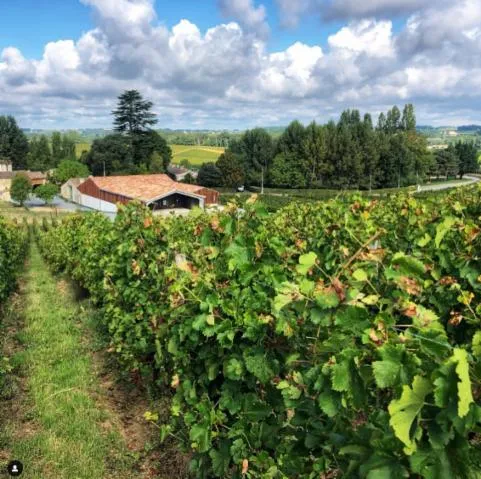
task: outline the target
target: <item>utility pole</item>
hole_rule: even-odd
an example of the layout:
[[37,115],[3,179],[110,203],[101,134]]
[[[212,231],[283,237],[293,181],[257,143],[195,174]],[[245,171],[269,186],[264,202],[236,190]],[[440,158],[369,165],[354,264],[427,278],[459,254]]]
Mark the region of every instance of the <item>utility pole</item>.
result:
[[106,176],[106,172],[105,159],[103,162],[103,175],[104,177]]
[[264,167],[262,167],[261,180],[261,193],[263,196],[264,192]]

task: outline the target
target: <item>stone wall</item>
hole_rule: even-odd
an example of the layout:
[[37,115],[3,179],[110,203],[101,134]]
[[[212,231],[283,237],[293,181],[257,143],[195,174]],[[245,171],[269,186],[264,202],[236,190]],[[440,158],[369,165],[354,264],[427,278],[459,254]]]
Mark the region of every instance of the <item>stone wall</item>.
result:
[[5,201],[10,201],[10,193],[11,179],[0,179],[0,200]]

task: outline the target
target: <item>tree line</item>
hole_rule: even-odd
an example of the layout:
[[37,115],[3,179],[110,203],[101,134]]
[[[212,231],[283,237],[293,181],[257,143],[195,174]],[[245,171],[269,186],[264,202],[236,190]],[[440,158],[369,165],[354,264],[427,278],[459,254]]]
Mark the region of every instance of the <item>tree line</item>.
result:
[[[229,187],[266,185],[272,187],[303,188],[369,189],[407,186],[421,182],[432,176],[443,177],[461,176],[478,170],[477,149],[473,143],[459,143],[435,154],[428,150],[426,137],[417,131],[414,106],[408,103],[401,111],[396,105],[385,114],[381,112],[375,126],[370,113],[363,115],[356,109],[344,111],[337,122],[331,121],[323,125],[313,122],[306,126],[295,120],[279,135],[274,136],[264,128],[255,128],[229,138],[229,146],[216,163],[207,163],[199,170],[198,183],[205,186],[225,186]],[[0,160],[11,160],[15,170],[25,168],[43,171],[55,170],[52,176],[57,185],[73,176],[154,173],[165,173],[172,158],[172,152],[165,138],[151,128],[159,121],[152,111],[153,103],[145,100],[137,90],[128,90],[119,95],[117,107],[113,112],[114,133],[94,141],[89,152],[84,152],[78,162],[75,150],[75,140],[67,134],[53,133],[50,138],[44,135],[33,137],[29,142],[24,133],[17,125],[13,117],[0,117]]]
[[474,144],[460,144],[448,150],[456,157],[449,160],[454,163],[446,170],[441,157],[447,153],[434,154],[429,151],[426,138],[417,132],[414,105],[406,104],[402,112],[396,105],[385,114],[381,113],[375,126],[370,114],[361,115],[358,110],[347,110],[342,113],[338,122],[331,121],[323,126],[313,122],[306,126],[297,121],[291,123],[278,139],[274,139],[266,130],[259,128],[246,131],[239,140],[231,142],[230,146],[219,158],[217,162],[204,165],[199,172],[198,182],[206,186],[257,186],[263,184],[274,187],[355,189],[369,189],[407,186],[421,182],[431,175],[438,176],[441,171],[449,176],[462,175],[468,172],[475,172],[478,168],[476,148]]
[[13,170],[21,170],[28,169],[34,171],[46,172],[57,167],[64,160],[68,160],[73,161],[77,160],[75,141],[70,133],[66,133],[54,132],[50,135],[34,135],[29,139],[18,125],[13,116],[0,116],[0,161],[11,162]]

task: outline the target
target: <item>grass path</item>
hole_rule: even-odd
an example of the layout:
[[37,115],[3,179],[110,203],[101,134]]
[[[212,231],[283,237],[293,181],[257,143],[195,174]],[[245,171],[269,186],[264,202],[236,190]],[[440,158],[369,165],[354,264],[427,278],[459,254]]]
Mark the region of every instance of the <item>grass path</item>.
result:
[[[140,477],[132,471],[132,456],[127,449],[123,438],[117,429],[103,427],[104,423],[113,424],[111,412],[99,406],[95,398],[99,390],[98,378],[93,373],[95,366],[82,330],[86,327],[79,320],[80,308],[68,284],[56,281],[49,272],[39,254],[37,247],[33,245],[19,298],[23,314],[24,330],[16,333],[23,344],[23,349],[15,354],[12,363],[22,371],[24,384],[19,388],[25,391],[19,395],[23,404],[15,407],[17,417],[8,418],[2,438],[1,449],[7,447],[10,456],[20,459],[25,465],[24,477],[28,479],[79,479]],[[14,397],[13,401],[21,400]]]

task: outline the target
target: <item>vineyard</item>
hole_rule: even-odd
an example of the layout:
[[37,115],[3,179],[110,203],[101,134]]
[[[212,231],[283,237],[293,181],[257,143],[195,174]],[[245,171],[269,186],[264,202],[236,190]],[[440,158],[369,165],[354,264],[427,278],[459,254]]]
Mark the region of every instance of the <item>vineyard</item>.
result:
[[[88,290],[102,309],[113,347],[127,369],[164,392],[170,391],[170,422],[159,425],[162,438],[172,437],[193,454],[191,466],[197,477],[324,477],[400,478],[415,475],[426,478],[478,477],[481,470],[480,389],[481,245],[481,189],[472,187],[431,200],[399,195],[381,202],[355,198],[348,204],[335,201],[292,205],[271,215],[252,197],[241,214],[234,204],[216,216],[199,213],[188,218],[157,219],[139,205],[126,206],[113,224],[98,214],[71,217],[38,237],[42,252],[55,271],[65,270]],[[147,416],[154,422],[158,416],[154,410]]]
[[[21,267],[27,251],[28,243],[28,234],[25,226],[20,227],[0,217],[0,327],[1,325],[2,307],[4,302],[15,287],[17,278],[22,268]],[[0,392],[3,386],[5,373],[10,370],[10,366],[8,358],[4,358],[0,353]]]
[[26,255],[28,243],[28,234],[26,226],[18,226],[0,217],[0,304],[4,301],[15,286],[17,277],[21,269],[21,265]]

